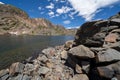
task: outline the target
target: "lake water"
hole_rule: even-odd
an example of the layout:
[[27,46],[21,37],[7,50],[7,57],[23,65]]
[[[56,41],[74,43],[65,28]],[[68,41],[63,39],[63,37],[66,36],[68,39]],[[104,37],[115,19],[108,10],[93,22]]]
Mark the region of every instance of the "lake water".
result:
[[30,36],[26,35],[22,36],[14,36],[16,35],[7,36],[3,35],[5,36],[0,36],[0,69],[8,67],[11,63],[24,60],[25,59],[29,57],[34,53],[39,52],[43,49],[48,47],[52,47],[50,46],[54,47],[55,46],[64,44],[67,40],[72,40],[75,38],[72,36]]

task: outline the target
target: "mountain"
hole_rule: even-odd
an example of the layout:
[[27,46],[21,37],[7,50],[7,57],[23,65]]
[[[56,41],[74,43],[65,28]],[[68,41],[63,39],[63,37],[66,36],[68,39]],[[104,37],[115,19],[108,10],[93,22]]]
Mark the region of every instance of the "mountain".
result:
[[0,4],[0,34],[13,34],[20,35],[24,34],[35,35],[71,35],[75,34],[75,31],[77,30],[69,30],[64,28],[63,26],[59,25],[52,24],[49,20],[42,18],[30,18],[28,14],[24,11],[11,5],[5,4]]

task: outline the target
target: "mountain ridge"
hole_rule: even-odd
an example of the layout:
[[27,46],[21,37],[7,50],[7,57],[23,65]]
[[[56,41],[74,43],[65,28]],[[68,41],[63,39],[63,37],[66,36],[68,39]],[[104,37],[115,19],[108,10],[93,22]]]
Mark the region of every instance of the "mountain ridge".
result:
[[30,18],[28,14],[24,11],[18,8],[17,8],[14,6],[6,4],[0,4],[0,34],[11,34],[20,35],[24,34],[35,35],[71,35],[75,34],[75,31],[77,30],[70,30],[66,29],[62,26],[60,25],[56,25],[52,23],[48,20],[44,18]]

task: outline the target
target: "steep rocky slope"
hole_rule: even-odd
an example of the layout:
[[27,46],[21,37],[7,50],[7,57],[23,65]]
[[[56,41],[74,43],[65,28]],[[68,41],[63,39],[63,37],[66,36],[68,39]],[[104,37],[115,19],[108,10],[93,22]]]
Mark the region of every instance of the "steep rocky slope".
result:
[[31,18],[33,19],[29,18],[30,17],[26,14],[28,13],[26,13],[22,10],[10,5],[0,4],[0,34],[5,34],[9,33],[10,34],[14,34],[18,35],[23,34],[40,35],[64,35],[68,34],[70,35],[76,33],[70,30],[65,29],[63,26],[57,25],[52,24],[51,22],[45,19],[41,18]]

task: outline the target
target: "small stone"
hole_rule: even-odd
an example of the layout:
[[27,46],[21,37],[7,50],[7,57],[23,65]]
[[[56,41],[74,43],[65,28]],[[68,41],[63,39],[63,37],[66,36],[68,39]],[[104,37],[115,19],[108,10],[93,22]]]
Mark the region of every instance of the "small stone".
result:
[[23,80],[31,80],[29,76],[28,75],[24,75],[22,79]]
[[13,63],[10,67],[9,71],[10,75],[14,75],[16,73],[22,73],[24,66],[25,65],[19,62],[15,62],[17,63]]
[[27,63],[25,66],[24,70],[24,74],[29,75],[30,75],[30,74],[35,68],[33,64]]
[[49,59],[44,55],[40,56],[39,55],[37,59],[40,61],[45,62]]
[[30,80],[42,80],[40,76],[39,75],[37,75],[35,76]]
[[63,70],[62,66],[58,65],[55,66],[56,69],[54,69],[58,72],[62,73],[63,71]]
[[75,69],[77,73],[83,73],[82,70],[82,68],[77,64],[76,63],[76,68]]
[[66,60],[68,58],[67,51],[63,50],[61,53],[61,58]]
[[39,69],[38,73],[41,74],[45,74],[49,72],[50,70],[50,69],[46,67],[43,67],[39,68]]
[[86,61],[82,61],[81,63],[83,71],[86,71],[84,72],[89,73],[90,67],[90,63]]
[[73,40],[68,40],[70,41],[66,41],[64,47],[67,49],[73,48],[72,47],[74,43]]
[[1,80],[8,80],[6,79],[10,76],[7,74],[3,76],[2,75]]
[[42,54],[43,53],[49,58],[53,57],[53,55],[54,57],[56,52],[55,48],[49,48],[42,50]]
[[34,69],[34,65],[29,63],[26,64],[24,69],[27,70],[29,70]]
[[90,79],[86,76],[88,75],[82,74],[78,74],[74,75],[72,79],[69,80],[88,80]]
[[13,79],[15,80],[22,80],[23,76],[23,74],[19,74],[18,76]]
[[0,77],[1,77],[9,73],[9,70],[7,69],[3,69],[5,70],[1,70],[0,73]]
[[52,68],[53,67],[53,63],[51,62],[46,62],[46,66],[49,68]]

